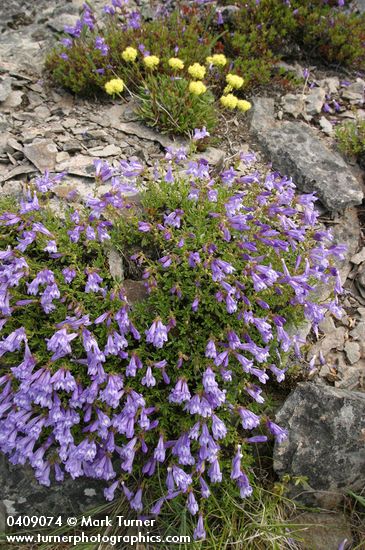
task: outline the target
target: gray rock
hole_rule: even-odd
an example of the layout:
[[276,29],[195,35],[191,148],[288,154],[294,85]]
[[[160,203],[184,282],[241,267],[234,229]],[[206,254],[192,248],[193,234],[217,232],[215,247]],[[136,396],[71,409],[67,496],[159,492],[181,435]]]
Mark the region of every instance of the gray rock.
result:
[[350,545],[352,542],[351,523],[344,513],[314,513],[306,512],[290,520],[292,523],[301,527],[300,532],[300,536],[303,541],[303,548],[310,550],[338,550],[340,543],[346,539]]
[[57,172],[61,172],[65,171],[71,174],[79,176],[89,177],[93,178],[95,174],[95,169],[93,164],[94,158],[84,155],[79,154],[66,161],[57,164],[56,169]]
[[137,302],[143,301],[148,295],[146,288],[144,284],[144,281],[138,280],[126,279],[123,283],[123,288],[127,297],[128,303],[132,305]]
[[110,273],[113,278],[120,281],[124,281],[124,276],[123,261],[122,257],[118,251],[114,248],[111,248],[108,252],[107,256],[109,267]]
[[351,390],[360,389],[365,389],[364,383],[365,377],[365,360],[360,360],[355,364],[350,366],[340,363],[338,366],[338,375],[341,380],[335,380],[335,387]]
[[356,6],[359,12],[361,13],[365,13],[365,0],[356,0]]
[[274,99],[265,97],[255,97],[252,101],[252,108],[248,113],[248,119],[250,123],[251,132],[255,135],[258,139],[263,138],[263,133],[267,131],[275,125],[275,106]]
[[358,340],[365,341],[365,321],[361,320],[349,334],[354,340]]
[[319,121],[319,123],[324,133],[325,133],[328,135],[332,135],[333,133],[333,127],[331,123],[326,117],[322,116]]
[[344,348],[347,358],[351,365],[358,362],[359,361],[361,356],[359,343],[355,342],[347,341]]
[[15,180],[10,180],[5,183],[4,183],[0,189],[0,193],[2,197],[8,196],[9,197],[14,197],[18,199],[22,197],[23,193],[23,191],[22,186],[20,182]]
[[227,5],[222,8],[221,11],[224,21],[228,22],[229,23],[234,23],[236,15],[240,12],[240,8],[238,6],[232,5]]
[[282,106],[284,113],[290,114],[296,118],[303,112],[304,108],[304,99],[303,95],[299,94],[290,94],[283,95],[282,102]]
[[2,108],[5,110],[12,109],[20,106],[21,105],[24,93],[18,90],[14,91],[11,91],[4,102],[2,104]]
[[120,155],[121,153],[121,148],[115,145],[111,144],[104,147],[100,147],[93,149],[88,150],[88,153],[93,156],[99,158],[106,158],[111,156]]
[[[6,512],[6,508],[3,502],[1,500],[0,503],[0,534],[5,533],[7,529],[6,528],[6,520],[7,516]],[[1,548],[1,544],[0,542],[0,546]]]
[[328,77],[321,80],[319,82],[320,86],[330,93],[335,94],[338,90],[340,85],[339,78],[337,77]]
[[339,211],[353,205],[361,204],[363,197],[363,191],[361,183],[354,176],[341,156],[328,150],[305,123],[284,122],[273,125],[270,116],[261,102],[256,110],[256,102],[251,117],[251,130],[256,136],[268,157],[272,160],[273,166],[284,174],[290,174],[299,189],[304,192],[309,193],[315,191],[323,204],[329,211]]
[[[54,483],[49,487],[39,485],[34,477],[33,470],[27,466],[12,466],[4,455],[0,455],[0,499],[5,505],[7,513],[17,515],[42,515],[59,517],[59,515],[68,516],[75,516],[91,508],[106,504],[103,494],[104,483],[84,478],[78,478],[76,482],[69,477],[62,483]],[[94,492],[89,493],[92,488]]]
[[82,147],[79,141],[77,140],[72,140],[72,139],[63,144],[63,151],[70,153],[78,152],[82,150]]
[[349,490],[356,492],[363,489],[365,474],[364,446],[363,441],[364,437],[365,393],[359,392],[352,392],[323,385],[306,382],[299,384],[286,400],[276,417],[278,424],[290,430],[288,439],[274,448],[274,469],[279,475],[290,474],[294,476],[303,476],[307,478],[306,490],[296,489],[302,493],[296,497],[302,501],[329,507],[334,507],[342,500],[342,496]]
[[12,90],[11,85],[11,80],[10,78],[6,78],[0,81],[0,102],[4,102],[9,96]]
[[356,281],[356,285],[359,291],[364,298],[365,296],[365,263],[364,263],[360,265],[355,281]]
[[70,14],[65,13],[57,16],[49,20],[48,21],[47,25],[53,30],[57,32],[64,32],[64,27],[67,26],[75,26],[76,23],[79,18],[78,16]]
[[164,148],[171,146],[187,146],[188,142],[184,139],[179,137],[174,140],[165,135],[159,133],[147,127],[134,122],[124,123],[123,122],[119,123],[117,122],[112,124],[113,128],[114,128],[124,133],[134,135],[142,139],[145,139],[151,141],[156,141],[161,144]]
[[223,168],[223,166],[225,155],[225,150],[219,149],[212,147],[208,147],[205,151],[199,153],[194,156],[195,159],[202,158],[208,161],[209,165],[216,167],[219,170]]
[[351,103],[363,103],[364,101],[365,81],[359,78],[355,82],[345,88],[342,93],[342,98],[349,99]]
[[365,247],[363,247],[358,253],[351,257],[351,262],[356,265],[360,265],[363,262],[365,262]]
[[24,154],[36,167],[39,171],[43,172],[47,170],[53,171],[55,169],[57,153],[58,152],[57,147],[53,141],[49,139],[36,139],[33,143],[24,145]]
[[323,88],[317,87],[319,88],[313,88],[309,94],[305,97],[306,105],[306,111],[308,115],[315,115],[320,113],[326,97],[326,93]]

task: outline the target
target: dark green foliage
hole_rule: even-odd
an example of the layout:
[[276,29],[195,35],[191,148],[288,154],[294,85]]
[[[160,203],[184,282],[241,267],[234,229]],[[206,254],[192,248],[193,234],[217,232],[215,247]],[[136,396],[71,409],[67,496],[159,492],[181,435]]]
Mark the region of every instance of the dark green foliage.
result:
[[208,131],[212,131],[215,127],[217,122],[216,111],[214,104],[215,99],[212,93],[209,91],[198,97],[188,91],[189,83],[185,78],[173,79],[167,75],[158,75],[157,77],[153,76],[147,79],[148,88],[142,88],[138,91],[139,101],[139,105],[137,113],[141,119],[149,126],[156,127],[163,133],[167,133],[172,131],[177,134],[184,134],[188,135],[194,128],[206,127]]
[[323,62],[339,64],[352,68],[360,69],[365,67],[365,16],[337,8],[337,2],[324,3],[323,0],[292,0],[288,6],[283,0],[261,0],[258,5],[255,0],[243,0],[235,3],[240,9],[234,16],[229,26],[232,32],[225,34],[223,40],[228,55],[235,60],[235,69],[245,76],[245,87],[269,82],[273,64],[284,56],[296,57],[298,53]]
[[[105,27],[101,32],[84,29],[80,38],[74,40],[72,47],[68,48],[61,45],[56,46],[49,54],[46,61],[46,67],[54,81],[69,89],[74,93],[89,96],[103,88],[105,83],[116,75],[126,81],[134,90],[140,85],[141,77],[145,75],[145,69],[140,54],[135,63],[126,63],[122,58],[122,53],[126,47],[131,46],[137,49],[139,44],[143,44],[152,54],[165,59],[175,55],[175,48],[178,48],[178,54],[184,61],[186,66],[195,62],[204,62],[206,57],[210,54],[215,39],[195,15],[187,20],[175,12],[168,19],[155,21],[145,22],[141,28],[124,30],[117,18],[110,17]],[[102,36],[109,48],[109,55],[103,56],[94,46],[96,36]],[[164,73],[172,74],[166,63],[161,63],[158,70]],[[61,53],[68,55],[68,60],[60,58]],[[105,72],[101,75],[96,71],[101,69]]]

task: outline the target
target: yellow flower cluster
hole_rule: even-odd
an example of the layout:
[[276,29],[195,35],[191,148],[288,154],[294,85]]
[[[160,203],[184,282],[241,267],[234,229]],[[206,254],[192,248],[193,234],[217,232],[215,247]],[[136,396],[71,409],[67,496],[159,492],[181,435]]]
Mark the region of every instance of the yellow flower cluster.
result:
[[244,82],[244,79],[241,77],[240,76],[229,73],[226,77],[226,81],[231,88],[234,89],[239,89],[243,86]]
[[117,79],[112,79],[105,84],[105,89],[108,94],[111,95],[117,94],[122,92],[124,88],[124,81],[119,78],[115,78]]
[[202,81],[191,81],[189,85],[189,91],[195,95],[201,95],[205,93],[207,89],[205,85]]
[[233,110],[233,109],[237,108],[241,111],[244,112],[248,111],[251,107],[251,103],[246,100],[241,100],[239,99],[234,95],[230,93],[226,95],[223,95],[220,99],[221,104],[226,108]]
[[206,59],[207,63],[212,65],[219,66],[225,66],[227,63],[227,59],[224,54],[215,54],[212,56],[208,56]]
[[220,99],[221,104],[225,107],[229,109],[234,109],[237,107],[238,99],[237,97],[232,94],[226,94],[228,95],[223,95]]
[[202,65],[196,62],[188,68],[188,72],[194,79],[201,80],[205,77],[206,72],[206,68]]
[[169,66],[173,69],[176,70],[182,70],[184,67],[184,63],[181,59],[174,57],[176,58],[170,58],[168,61]]
[[157,67],[160,61],[160,60],[157,56],[153,55],[148,55],[150,56],[145,56],[143,59],[143,61],[147,68],[153,69]]
[[237,104],[237,108],[242,111],[245,112],[249,110],[252,106],[250,102],[246,100],[238,100]]
[[138,53],[136,49],[132,47],[127,47],[122,53],[122,57],[124,61],[129,62],[133,62],[136,60]]

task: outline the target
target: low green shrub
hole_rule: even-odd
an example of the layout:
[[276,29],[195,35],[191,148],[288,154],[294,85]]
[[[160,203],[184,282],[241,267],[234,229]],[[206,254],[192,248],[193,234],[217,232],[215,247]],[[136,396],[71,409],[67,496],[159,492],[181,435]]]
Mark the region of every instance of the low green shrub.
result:
[[352,157],[355,157],[360,163],[365,165],[365,119],[358,119],[355,121],[348,121],[336,127],[335,134],[340,150],[345,154]]
[[340,64],[357,70],[365,67],[365,14],[344,11],[337,1],[329,2],[322,0],[293,0],[289,2],[273,0],[243,0],[233,3],[240,9],[232,15],[228,27],[232,32],[225,33],[222,39],[227,53],[235,62],[235,69],[245,75],[245,86],[264,85],[270,81],[273,65],[282,57],[297,57],[300,47],[304,56],[326,62]]
[[150,127],[157,127],[162,133],[169,133],[172,129],[175,134],[181,134],[190,135],[192,129],[206,127],[208,132],[212,132],[217,125],[217,117],[214,96],[210,90],[201,95],[196,95],[189,92],[189,81],[182,77],[172,80],[170,76],[162,74],[156,76],[152,76],[146,79],[146,85],[137,90],[138,101],[137,116]]

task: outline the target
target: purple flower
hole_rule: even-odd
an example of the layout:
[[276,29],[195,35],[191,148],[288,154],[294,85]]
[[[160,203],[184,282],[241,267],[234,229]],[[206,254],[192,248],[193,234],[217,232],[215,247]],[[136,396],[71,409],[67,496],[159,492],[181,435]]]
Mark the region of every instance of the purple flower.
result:
[[60,40],[60,43],[67,48],[70,48],[73,44],[73,43],[72,39],[68,38],[64,38]]
[[222,480],[222,474],[220,470],[219,462],[217,458],[214,458],[214,459],[210,466],[208,470],[208,474],[210,479],[212,483],[220,483]]
[[258,436],[253,436],[249,438],[246,439],[246,442],[249,443],[262,443],[267,441],[267,436],[263,435],[256,435]]
[[153,344],[157,348],[162,348],[164,344],[168,340],[167,327],[163,325],[160,319],[156,319],[148,330],[145,331],[146,337],[146,342]]
[[194,540],[205,540],[206,538],[206,533],[204,527],[204,523],[202,514],[199,514],[199,517],[196,528],[195,528],[193,536],[194,538]]
[[207,131],[205,126],[203,126],[202,129],[197,129],[197,128],[194,130],[193,141],[197,141],[205,138],[210,136],[210,133]]
[[187,492],[187,491],[189,487],[192,483],[192,479],[190,475],[186,473],[183,469],[175,465],[172,466],[172,471],[173,479],[177,487],[183,492]]
[[88,277],[87,282],[85,288],[85,292],[88,293],[93,292],[97,292],[101,289],[99,285],[103,280],[96,272],[88,272],[87,275]]
[[239,445],[235,456],[232,461],[231,479],[238,479],[242,476],[241,465],[241,460],[243,456],[241,452],[241,446]]
[[241,418],[242,424],[243,429],[251,430],[260,425],[260,417],[258,416],[254,413],[246,409],[240,407],[238,411]]
[[273,422],[269,420],[268,420],[266,424],[270,432],[274,435],[277,442],[280,443],[284,441],[288,436],[288,432]]
[[252,495],[253,490],[245,473],[242,473],[241,477],[237,480],[237,485],[240,490],[240,494],[241,498],[246,498]]
[[207,358],[211,358],[215,359],[217,356],[217,354],[215,344],[213,340],[209,340],[205,350],[205,355]]
[[199,509],[198,504],[194,495],[192,491],[190,491],[188,496],[187,503],[187,508],[192,515],[196,515],[198,513]]
[[151,224],[150,224],[146,222],[138,222],[138,227],[139,231],[143,232],[147,232],[151,231],[152,227]]
[[117,480],[109,487],[104,489],[104,495],[106,499],[106,500],[110,501],[114,500],[114,497],[115,491],[118,487],[121,481]]
[[165,179],[164,177],[166,183],[173,183],[175,181],[174,178],[171,165],[170,163],[169,165],[165,175]]
[[95,48],[99,50],[103,56],[106,56],[108,54],[109,50],[109,48],[105,42],[104,38],[100,37],[96,37],[95,42]]
[[130,500],[130,507],[138,512],[140,512],[143,510],[142,497],[142,490],[143,489],[139,488],[133,498],[133,499]]
[[114,172],[114,170],[108,163],[98,159],[99,160],[94,160],[95,174],[96,177],[101,179],[104,182],[108,180],[113,176]]
[[160,435],[158,443],[154,452],[154,458],[159,462],[163,463],[165,460],[166,452],[165,447],[164,440],[162,435]]
[[173,390],[169,396],[169,401],[173,403],[177,403],[180,404],[191,399],[191,394],[190,394],[186,380],[182,379],[179,379],[176,384]]
[[144,385],[148,387],[152,387],[156,385],[156,380],[153,375],[151,367],[149,366],[147,369],[146,374],[142,379],[141,383]]

